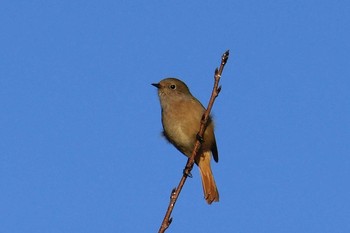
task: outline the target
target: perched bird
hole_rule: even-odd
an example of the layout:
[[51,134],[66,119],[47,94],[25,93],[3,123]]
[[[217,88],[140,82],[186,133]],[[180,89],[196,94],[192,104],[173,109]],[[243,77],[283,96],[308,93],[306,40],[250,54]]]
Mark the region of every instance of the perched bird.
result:
[[[203,106],[190,92],[186,84],[180,80],[175,78],[166,78],[157,83],[153,83],[152,85],[158,88],[158,94],[161,106],[163,133],[167,140],[177,148],[181,152],[188,157],[190,157],[197,139],[197,134],[199,130],[202,116],[205,110]],[[219,195],[212,172],[210,164],[212,154],[215,161],[218,162],[218,152],[214,132],[214,125],[212,120],[210,117],[203,138],[202,146],[195,159],[195,163],[199,166],[203,186],[204,196],[208,204],[219,201]]]

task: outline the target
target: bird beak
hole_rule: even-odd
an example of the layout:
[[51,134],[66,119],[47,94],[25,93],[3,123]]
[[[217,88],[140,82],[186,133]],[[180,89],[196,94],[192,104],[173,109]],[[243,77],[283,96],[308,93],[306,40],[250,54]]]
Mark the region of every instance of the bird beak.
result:
[[158,83],[152,83],[151,85],[155,86],[156,88],[160,88],[160,84]]

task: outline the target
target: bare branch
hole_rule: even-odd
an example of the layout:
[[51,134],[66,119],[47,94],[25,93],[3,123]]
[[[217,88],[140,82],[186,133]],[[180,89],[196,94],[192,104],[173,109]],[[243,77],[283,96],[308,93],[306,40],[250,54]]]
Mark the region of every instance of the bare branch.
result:
[[210,113],[216,98],[219,94],[221,90],[221,86],[219,86],[219,82],[225,65],[229,57],[229,49],[222,55],[220,67],[215,69],[214,78],[214,86],[212,92],[211,97],[209,101],[208,106],[202,117],[199,131],[197,135],[197,140],[192,153],[186,164],[182,177],[177,187],[172,190],[170,197],[170,201],[165,215],[162,223],[158,232],[163,233],[170,225],[172,221],[171,214],[175,205],[179,195],[183,187],[188,176],[191,176],[191,171],[193,167],[196,156],[201,147],[201,141],[205,132]]

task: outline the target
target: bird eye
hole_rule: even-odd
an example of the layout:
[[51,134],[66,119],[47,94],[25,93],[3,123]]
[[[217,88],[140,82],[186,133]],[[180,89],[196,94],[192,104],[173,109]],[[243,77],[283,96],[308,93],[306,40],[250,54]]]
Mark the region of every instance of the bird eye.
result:
[[174,90],[175,88],[176,90],[176,85],[172,84],[171,86],[170,84],[170,88]]

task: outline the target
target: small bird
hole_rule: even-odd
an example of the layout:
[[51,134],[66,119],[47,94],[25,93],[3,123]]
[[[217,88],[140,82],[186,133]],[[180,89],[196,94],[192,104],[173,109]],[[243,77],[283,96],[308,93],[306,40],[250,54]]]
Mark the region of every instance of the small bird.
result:
[[[178,79],[174,78],[166,78],[157,83],[153,83],[152,85],[158,88],[158,95],[160,100],[162,117],[163,134],[168,141],[172,144],[181,152],[188,157],[190,157],[197,139],[197,134],[199,130],[202,116],[205,111],[205,109],[201,103],[191,94],[189,89],[185,83]],[[209,118],[207,127],[203,137],[202,146],[195,159],[195,162],[199,167],[202,180],[202,184],[204,193],[204,197],[208,204],[219,201],[219,195],[212,172],[210,164],[212,154],[215,161],[218,162],[218,152],[214,132],[214,125],[212,119]]]

